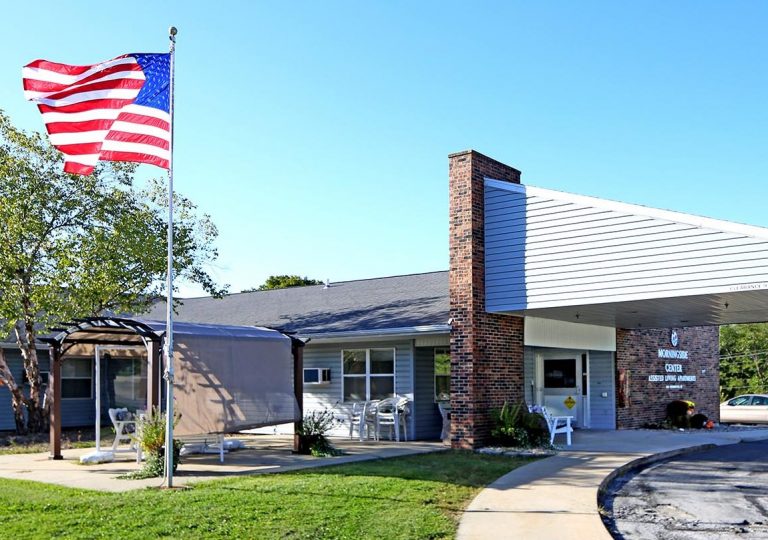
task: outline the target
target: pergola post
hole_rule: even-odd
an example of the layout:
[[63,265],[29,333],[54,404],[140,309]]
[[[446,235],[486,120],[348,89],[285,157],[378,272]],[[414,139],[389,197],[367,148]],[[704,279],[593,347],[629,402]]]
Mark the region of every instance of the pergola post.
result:
[[294,423],[294,432],[293,451],[298,453],[300,448],[299,433],[302,425],[303,413],[303,351],[304,343],[292,337],[292,353],[294,364],[294,391],[299,410],[300,419]]
[[49,378],[48,383],[52,391],[51,393],[52,399],[49,405],[50,441],[50,454],[49,459],[58,460],[64,459],[61,453],[61,354],[58,346],[49,346],[50,361]]
[[148,358],[147,375],[147,413],[151,414],[155,407],[160,407],[160,395],[161,391],[160,384],[161,358],[160,356],[161,350],[159,342],[155,340],[148,340],[147,347]]

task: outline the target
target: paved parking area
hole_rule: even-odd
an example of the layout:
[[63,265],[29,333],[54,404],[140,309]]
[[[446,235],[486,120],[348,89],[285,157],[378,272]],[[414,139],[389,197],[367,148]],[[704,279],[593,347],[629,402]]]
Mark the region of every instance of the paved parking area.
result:
[[618,480],[613,487],[618,492],[608,501],[607,510],[612,513],[612,533],[615,538],[635,539],[704,540],[743,538],[768,540],[768,441],[758,441],[718,447],[710,450],[679,456],[673,459],[656,463],[637,473]]
[[575,431],[573,444],[556,456],[540,460],[514,470],[487,487],[472,501],[462,517],[457,536],[458,540],[514,539],[557,540],[610,540],[611,536],[602,521],[603,509],[598,507],[598,495],[606,478],[625,467],[632,467],[640,460],[655,460],[658,456],[676,454],[695,448],[716,445],[732,445],[740,442],[768,439],[768,428],[723,431],[693,430],[682,432],[663,430]]

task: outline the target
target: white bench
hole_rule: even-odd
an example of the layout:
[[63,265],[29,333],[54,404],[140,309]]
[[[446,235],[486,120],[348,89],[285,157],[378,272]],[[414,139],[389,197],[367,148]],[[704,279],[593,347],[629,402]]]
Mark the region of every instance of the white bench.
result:
[[529,406],[529,411],[541,414],[545,419],[550,435],[550,444],[554,444],[555,435],[559,433],[564,433],[566,436],[566,441],[568,447],[572,444],[572,438],[573,428],[571,425],[571,421],[575,418],[572,416],[555,416],[550,413],[545,406]]
[[180,455],[182,456],[196,453],[201,454],[219,454],[219,459],[222,464],[224,461],[224,455],[227,451],[225,447],[223,434],[204,434],[200,435],[183,436],[178,438],[183,444]]
[[183,456],[191,454],[218,454],[220,463],[224,463],[224,454],[232,450],[243,448],[243,444],[241,440],[233,439],[225,441],[224,434],[202,434],[200,435],[190,435],[182,436],[178,438],[183,444],[180,455]]

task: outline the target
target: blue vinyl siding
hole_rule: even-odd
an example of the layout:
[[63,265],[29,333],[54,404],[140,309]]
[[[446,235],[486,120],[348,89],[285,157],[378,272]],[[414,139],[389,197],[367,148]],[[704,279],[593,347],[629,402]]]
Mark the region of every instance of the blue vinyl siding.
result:
[[[6,385],[0,386],[0,430],[15,430],[15,423],[13,417],[13,413],[11,405],[11,395]],[[23,366],[21,354],[18,350],[6,349],[4,351],[6,361],[14,377],[17,382],[22,380],[23,370]]]
[[[414,396],[412,374],[412,341],[385,342],[378,341],[374,342],[358,342],[346,344],[308,344],[304,351],[304,368],[331,368],[331,383],[319,385],[304,384],[304,405],[305,413],[327,409],[333,410],[339,418],[345,418],[346,406],[343,402],[342,379],[342,350],[360,349],[395,348],[395,390],[397,394],[404,395],[413,400]],[[349,433],[349,426],[345,423],[334,430],[333,435],[343,435]],[[414,436],[413,427],[413,413],[410,418],[409,439]]]
[[[94,399],[63,399],[62,404],[62,427],[78,427],[92,425],[95,419]],[[10,392],[6,386],[1,386],[0,391],[0,430],[10,431],[15,430]],[[20,351],[16,349],[5,349],[5,356],[16,382],[23,381],[23,361]],[[44,350],[38,350],[39,367],[41,371],[48,371],[49,367],[48,351]]]
[[[590,350],[589,355],[589,429],[616,429],[614,367],[614,353],[609,351],[598,351]],[[536,380],[536,352],[546,352],[561,351],[569,355],[582,355],[579,350],[525,347],[524,354],[525,399],[529,403],[534,403],[535,397],[531,382]],[[602,393],[606,393],[606,397],[603,397]]]
[[437,405],[434,400],[434,353],[435,347],[419,347],[414,349],[415,375],[414,395],[415,399],[414,415],[415,431],[418,439],[439,439],[442,428],[442,419]]
[[[589,351],[590,383],[589,387],[590,397],[590,428],[595,429],[616,429],[614,367],[613,353],[605,351]],[[607,393],[607,397],[603,397],[602,393]]]
[[[93,359],[91,362],[91,398],[72,398],[62,399],[62,427],[70,427],[93,426],[95,422],[95,385]],[[110,422],[105,409],[104,409],[101,416],[102,425],[108,425]],[[63,363],[67,363],[67,357],[63,356]],[[102,404],[106,403],[102,400]]]

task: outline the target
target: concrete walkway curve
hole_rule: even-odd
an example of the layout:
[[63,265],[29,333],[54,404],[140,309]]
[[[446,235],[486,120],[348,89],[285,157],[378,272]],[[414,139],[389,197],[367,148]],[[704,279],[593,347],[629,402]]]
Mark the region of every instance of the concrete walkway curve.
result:
[[457,540],[513,539],[558,540],[610,540],[611,536],[604,527],[598,508],[598,492],[604,480],[615,471],[639,459],[665,456],[701,446],[732,444],[741,442],[768,439],[768,429],[708,432],[699,430],[682,432],[639,430],[613,431],[576,431],[572,446],[555,456],[537,461],[513,471],[497,480],[480,492],[470,504],[461,519],[457,536]]

